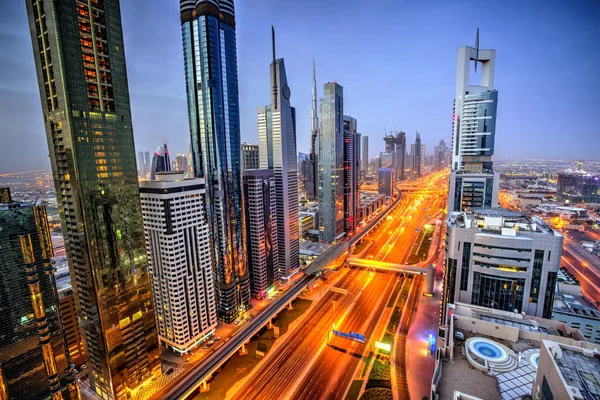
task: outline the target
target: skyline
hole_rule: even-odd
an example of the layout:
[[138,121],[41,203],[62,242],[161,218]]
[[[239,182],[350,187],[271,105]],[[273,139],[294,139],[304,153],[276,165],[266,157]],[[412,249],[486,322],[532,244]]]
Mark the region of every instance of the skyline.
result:
[[[275,1],[265,0],[250,7],[244,3],[237,5],[241,130],[242,141],[257,143],[256,107],[269,101],[268,76],[264,67],[270,60],[269,28],[272,23],[278,31],[278,46],[286,58],[289,80],[297,110],[298,151],[309,151],[312,65],[313,50],[317,66],[318,99],[323,97],[323,83],[336,80],[344,87],[346,112],[359,120],[358,131],[370,137],[370,159],[384,149],[383,128],[403,130],[411,137],[417,129],[430,150],[441,138],[449,142],[451,134],[451,110],[456,51],[460,45],[474,45],[476,27],[480,26],[480,47],[497,49],[497,68],[496,87],[503,93],[498,105],[498,140],[496,151],[498,160],[512,157],[574,159],[595,157],[594,146],[587,145],[595,139],[593,121],[593,95],[600,87],[600,79],[590,67],[599,61],[600,29],[592,25],[600,14],[600,5],[587,1],[570,4],[553,3],[539,10],[533,5],[501,7],[487,4],[473,10],[475,2],[464,2],[457,5],[440,4],[433,9],[418,5],[398,5],[384,1],[391,11],[383,16],[371,8],[363,12],[365,21],[378,21],[378,30],[353,29],[356,25],[344,23],[359,13],[353,4],[338,9],[336,2],[321,6],[318,13],[310,13],[312,2],[275,6]],[[185,86],[177,2],[149,5],[142,10],[124,1],[122,11],[136,151],[154,150],[163,136],[167,138],[173,153],[188,153],[189,131],[185,98]],[[5,155],[0,162],[0,173],[49,168],[34,67],[24,4],[12,2],[0,5],[0,53],[6,62],[0,73],[0,105],[3,109],[4,133]],[[385,54],[391,61],[383,65],[374,61],[387,49],[392,51]],[[555,139],[578,136],[556,147]],[[327,17],[335,10],[339,13],[339,24]],[[312,16],[312,24],[305,24],[304,14]],[[368,79],[361,79],[361,70],[372,74]],[[408,13],[414,16],[406,22],[399,17]],[[456,13],[456,18],[446,22],[448,12]],[[534,11],[540,17],[534,21],[527,21]],[[353,61],[351,54],[362,54]],[[301,36],[303,43],[295,42]]]

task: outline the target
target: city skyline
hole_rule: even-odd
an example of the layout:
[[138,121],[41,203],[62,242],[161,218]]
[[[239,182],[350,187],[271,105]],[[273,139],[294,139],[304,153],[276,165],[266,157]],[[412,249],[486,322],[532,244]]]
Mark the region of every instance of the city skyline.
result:
[[[503,88],[498,112],[500,116],[498,130],[504,134],[497,144],[497,157],[589,158],[595,156],[591,147],[583,143],[594,138],[592,120],[585,115],[593,115],[591,97],[600,82],[586,66],[596,63],[597,51],[582,59],[579,55],[596,44],[600,33],[592,24],[600,9],[585,2],[570,6],[568,14],[559,3],[539,10],[531,5],[502,9],[486,4],[467,18],[460,15],[473,3],[440,6],[428,13],[419,6],[390,6],[399,16],[413,11],[417,18],[392,30],[391,37],[372,49],[367,48],[367,38],[354,41],[356,48],[369,60],[386,45],[400,46],[405,51],[393,52],[388,63],[369,63],[362,61],[343,67],[334,63],[338,39],[324,44],[317,38],[337,28],[352,41],[357,34],[335,23],[331,28],[321,26],[318,14],[309,33],[298,13],[309,13],[304,7],[288,5],[275,9],[274,3],[267,1],[250,10],[244,3],[238,6],[239,31],[240,95],[241,136],[243,141],[257,142],[254,110],[268,94],[266,87],[269,78],[260,73],[262,59],[268,56],[270,48],[261,41],[274,21],[282,27],[279,42],[283,51],[293,47],[296,51],[287,57],[288,74],[298,112],[298,150],[308,152],[310,138],[311,74],[312,55],[314,51],[319,77],[318,86],[329,80],[342,81],[352,95],[346,99],[347,113],[361,120],[361,132],[371,136],[371,158],[384,149],[383,130],[401,129],[409,133],[419,130],[427,147],[432,148],[441,139],[449,140],[451,133],[451,116],[447,110],[453,99],[451,72],[458,43],[473,44],[476,25],[481,27],[480,47],[497,49],[503,56],[499,62],[496,85]],[[160,138],[167,136],[174,152],[188,154],[188,132],[185,105],[185,84],[182,78],[182,53],[179,39],[178,6],[175,2],[149,8],[139,15],[132,4],[122,4],[126,56],[128,60],[136,150],[143,151],[153,149]],[[34,66],[31,61],[26,26],[27,22],[24,5],[12,3],[0,6],[2,23],[0,42],[7,51],[6,66],[0,74],[0,103],[6,111],[6,125],[12,133],[5,142],[8,156],[0,162],[0,172],[50,168],[47,153],[39,133],[43,128],[42,121],[24,116],[39,114],[40,104],[31,94],[36,91]],[[568,142],[559,148],[545,138],[559,138],[568,131],[576,131],[581,140]],[[458,12],[459,23],[446,26],[444,10]],[[438,54],[437,62],[431,64],[419,62],[420,57],[432,52]],[[535,10],[542,13],[539,22],[528,22],[527,17]],[[159,29],[141,26],[141,21],[156,19]],[[354,6],[339,11],[342,16],[351,16],[358,12]],[[424,45],[410,38],[425,38],[433,36],[434,40]],[[358,70],[371,71],[370,79],[359,79]],[[555,33],[556,26],[571,33],[567,38]],[[29,157],[24,157],[23,139],[30,143]],[[575,91],[584,84],[589,89],[575,97]],[[582,117],[574,120],[568,117],[570,109]],[[510,146],[518,138],[525,142],[525,146]],[[506,23],[512,28],[508,33],[501,29]],[[306,42],[295,45],[300,34]],[[396,78],[412,74],[410,81]],[[424,118],[424,114],[434,113],[436,118]],[[324,14],[336,4],[325,6]],[[152,56],[148,50],[150,46],[156,50]],[[559,107],[564,113],[550,112]],[[578,58],[577,68],[570,60]],[[533,109],[527,106],[534,103],[538,105]],[[390,84],[380,85],[386,78]],[[536,144],[535,155],[531,149]]]

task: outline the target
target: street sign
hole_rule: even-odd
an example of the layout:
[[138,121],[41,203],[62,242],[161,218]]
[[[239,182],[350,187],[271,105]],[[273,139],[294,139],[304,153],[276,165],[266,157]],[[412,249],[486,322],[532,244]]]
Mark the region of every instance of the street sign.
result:
[[337,336],[363,343],[365,342],[365,336],[361,334],[354,332],[350,332],[348,333],[340,331],[334,330],[333,329],[332,333]]

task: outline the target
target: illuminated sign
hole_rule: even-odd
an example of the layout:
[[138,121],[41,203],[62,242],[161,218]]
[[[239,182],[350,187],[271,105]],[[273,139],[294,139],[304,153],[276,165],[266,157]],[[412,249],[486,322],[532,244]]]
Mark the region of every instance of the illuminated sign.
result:
[[340,331],[334,330],[333,329],[332,333],[337,336],[363,343],[365,342],[365,336],[361,334],[354,332],[350,332],[348,333]]
[[390,344],[377,341],[375,343],[375,348],[389,352],[391,352],[391,344]]

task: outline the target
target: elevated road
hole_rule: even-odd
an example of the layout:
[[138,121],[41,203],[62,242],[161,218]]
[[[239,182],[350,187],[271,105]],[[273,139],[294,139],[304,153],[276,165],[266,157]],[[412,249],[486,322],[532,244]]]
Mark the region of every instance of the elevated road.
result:
[[411,265],[406,265],[387,262],[370,259],[364,259],[353,257],[348,257],[347,260],[350,266],[354,266],[364,268],[371,268],[376,270],[396,272],[404,272],[414,274],[426,275],[427,269],[422,267],[418,267]]

